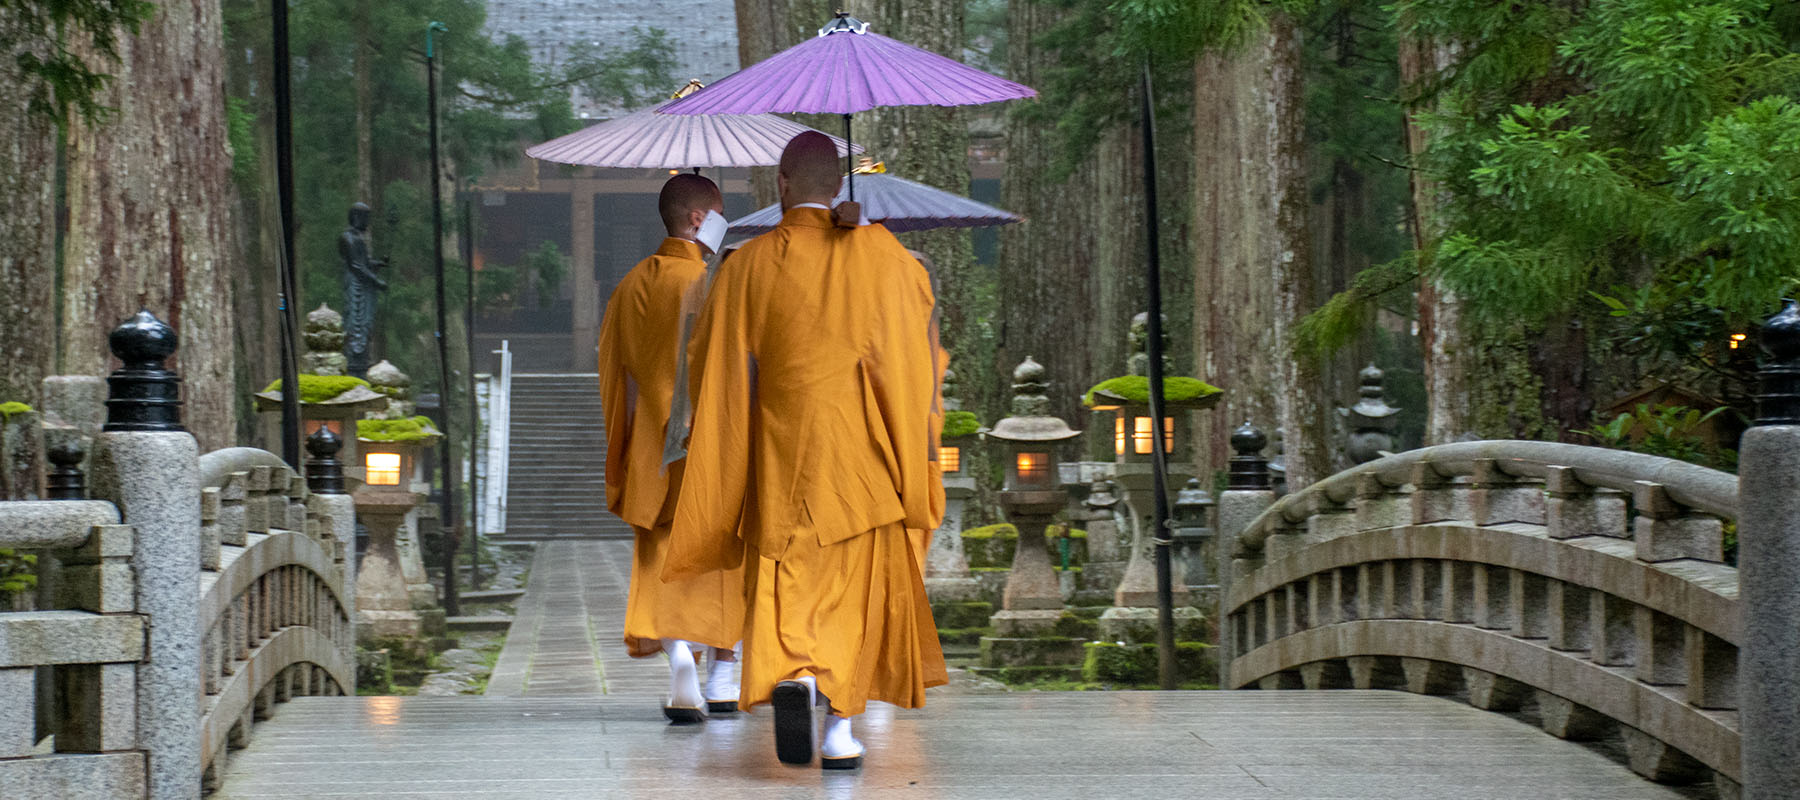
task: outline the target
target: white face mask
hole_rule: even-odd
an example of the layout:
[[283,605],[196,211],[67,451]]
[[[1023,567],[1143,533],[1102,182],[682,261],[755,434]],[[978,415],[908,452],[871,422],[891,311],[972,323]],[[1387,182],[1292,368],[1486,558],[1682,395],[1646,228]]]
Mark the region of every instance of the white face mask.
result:
[[695,241],[712,253],[717,253],[727,232],[729,224],[727,220],[716,211],[709,211],[695,234]]

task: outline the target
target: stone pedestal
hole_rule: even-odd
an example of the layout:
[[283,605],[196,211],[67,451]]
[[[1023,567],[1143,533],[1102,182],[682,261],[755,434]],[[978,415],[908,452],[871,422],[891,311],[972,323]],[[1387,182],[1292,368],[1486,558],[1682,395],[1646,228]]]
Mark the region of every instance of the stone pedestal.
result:
[[[1116,480],[1125,491],[1124,503],[1131,528],[1131,544],[1125,573],[1114,593],[1114,608],[1148,608],[1154,610],[1157,605],[1154,540],[1151,529],[1154,525],[1153,492],[1153,477],[1149,464],[1128,463],[1120,465]],[[1171,590],[1176,608],[1190,603],[1181,561],[1171,558]],[[1172,484],[1187,476],[1178,464],[1169,464],[1167,479]]]
[[422,495],[413,492],[373,491],[364,489],[355,495],[357,515],[368,529],[368,544],[356,577],[357,634],[360,642],[382,637],[415,637],[421,634],[420,616],[414,609],[403,574],[397,544],[398,533],[408,513],[418,502]]
[[929,600],[934,603],[975,601],[980,597],[979,583],[971,574],[962,541],[964,508],[966,501],[974,492],[974,482],[970,477],[960,476],[945,477],[946,511],[943,523],[934,531],[927,555],[925,567],[925,584]]
[[1073,593],[1073,602],[1078,605],[1103,605],[1112,603],[1115,590],[1123,579],[1128,561],[1128,543],[1121,533],[1117,499],[1108,483],[1105,490],[1090,492],[1081,524],[1085,525],[1087,551],[1079,582]]
[[1003,625],[1007,631],[1003,636],[1029,636],[1048,632],[1064,609],[1060,581],[1051,564],[1044,532],[1061,497],[1059,492],[1008,492],[1007,495],[1044,495],[1043,502],[1033,505],[1015,502],[1007,503],[1009,514],[1018,532],[1013,562],[1002,596],[1002,610],[990,620],[998,632]]
[[[438,589],[430,581],[424,563],[420,520],[423,516],[435,519],[437,511],[435,506],[415,507],[406,514],[396,533],[396,550],[400,569],[413,608],[420,609],[434,608],[438,606]],[[421,482],[413,486],[414,492],[422,497],[428,495],[429,487]]]

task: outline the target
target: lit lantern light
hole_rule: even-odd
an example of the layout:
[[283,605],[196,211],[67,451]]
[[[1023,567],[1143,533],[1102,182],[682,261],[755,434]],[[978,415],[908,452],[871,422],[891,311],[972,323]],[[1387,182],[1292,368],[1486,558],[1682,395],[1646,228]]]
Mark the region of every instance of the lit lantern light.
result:
[[1730,334],[1729,341],[1729,348],[1733,350],[1738,349],[1743,342],[1747,339],[1747,334],[1741,333]]
[[1010,515],[1022,507],[1057,509],[1063,504],[1056,444],[1080,435],[1062,420],[1049,414],[1048,384],[1042,366],[1028,356],[1013,372],[1013,414],[1000,420],[984,435],[1003,444],[1006,470],[1002,503],[1008,506]]
[[[1136,416],[1134,422],[1133,450],[1137,454],[1151,454],[1155,445],[1152,440],[1153,418],[1144,416]],[[1172,452],[1174,448],[1174,419],[1170,417],[1163,417],[1164,453]],[[1119,417],[1118,424],[1122,430],[1123,418]],[[1122,441],[1119,445],[1122,453]]]
[[961,472],[960,461],[960,446],[940,446],[938,463],[943,474],[953,474]]
[[1050,469],[1052,462],[1049,452],[1018,452],[1016,456],[1015,467],[1017,483],[1019,487],[1048,487],[1050,483]]
[[366,483],[372,486],[399,486],[401,482],[402,468],[402,455],[395,452],[370,452],[365,454]]

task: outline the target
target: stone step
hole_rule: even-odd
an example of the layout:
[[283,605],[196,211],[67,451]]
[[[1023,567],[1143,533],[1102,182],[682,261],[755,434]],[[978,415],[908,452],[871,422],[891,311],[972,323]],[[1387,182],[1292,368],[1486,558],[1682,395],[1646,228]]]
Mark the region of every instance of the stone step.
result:
[[[446,625],[449,630],[469,632],[478,631],[505,632],[510,628],[514,618],[510,615],[504,616],[495,616],[468,616],[446,617]],[[469,600],[469,593],[460,593],[460,599]]]

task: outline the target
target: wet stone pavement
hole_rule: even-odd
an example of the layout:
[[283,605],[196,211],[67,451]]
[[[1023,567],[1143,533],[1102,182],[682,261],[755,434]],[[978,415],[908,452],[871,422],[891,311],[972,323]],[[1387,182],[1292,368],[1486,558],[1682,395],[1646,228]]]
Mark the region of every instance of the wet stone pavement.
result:
[[660,715],[666,668],[661,659],[628,660],[619,641],[630,543],[559,541],[541,547],[507,643],[484,696],[299,698],[276,707],[274,718],[257,726],[249,747],[233,753],[215,800],[262,798],[764,798],[1184,798],[1501,799],[1661,800],[1685,795],[1648,782],[1593,750],[1552,738],[1522,721],[1478,710],[1455,700],[1384,691],[1281,692],[978,692],[967,681],[932,690],[927,708],[908,711],[874,703],[856,726],[870,753],[862,770],[838,774],[775,762],[768,713],[721,715],[699,726],[669,726]]

